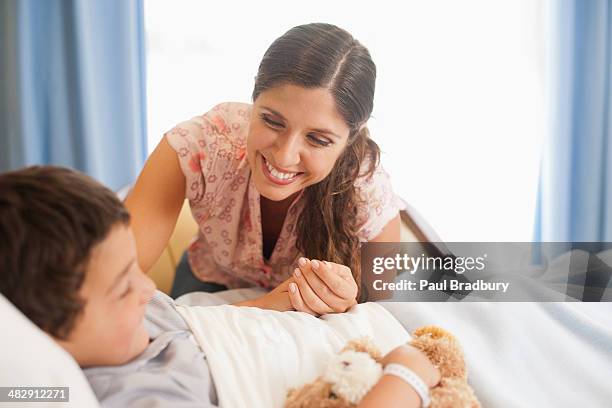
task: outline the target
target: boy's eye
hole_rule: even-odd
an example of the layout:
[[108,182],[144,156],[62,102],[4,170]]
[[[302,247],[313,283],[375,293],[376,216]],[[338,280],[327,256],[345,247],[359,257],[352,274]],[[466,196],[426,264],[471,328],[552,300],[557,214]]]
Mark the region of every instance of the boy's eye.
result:
[[131,292],[132,288],[131,284],[130,283],[122,293],[121,292],[120,298],[124,298],[125,297]]

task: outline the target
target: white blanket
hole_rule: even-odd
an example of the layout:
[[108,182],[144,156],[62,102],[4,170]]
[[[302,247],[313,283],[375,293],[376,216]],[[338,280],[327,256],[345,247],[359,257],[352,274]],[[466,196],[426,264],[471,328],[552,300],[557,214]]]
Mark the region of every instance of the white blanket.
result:
[[[407,302],[399,303],[383,302],[379,303],[399,320],[403,327],[410,332],[422,325],[437,325],[450,331],[457,336],[463,346],[469,373],[469,380],[484,407],[612,407],[612,303],[544,303],[526,302],[520,303]],[[260,296],[263,292],[253,289],[241,289],[212,294],[192,293],[178,300],[188,304],[219,304],[239,301]]]
[[183,305],[178,305],[178,310],[188,323],[207,358],[217,391],[221,407],[281,407],[285,400],[288,389],[310,382],[322,374],[325,365],[331,355],[336,353],[350,340],[365,336],[371,336],[383,354],[395,347],[410,340],[410,335],[391,314],[378,304],[370,303],[355,306],[348,313],[323,316],[319,319],[304,313],[296,312],[278,312],[247,307],[237,307],[228,305],[216,306],[185,306],[183,298]]
[[388,310],[410,331],[422,325],[436,325],[446,328],[458,337],[463,346],[469,373],[469,380],[484,407],[612,407],[612,303],[411,303],[380,303]]

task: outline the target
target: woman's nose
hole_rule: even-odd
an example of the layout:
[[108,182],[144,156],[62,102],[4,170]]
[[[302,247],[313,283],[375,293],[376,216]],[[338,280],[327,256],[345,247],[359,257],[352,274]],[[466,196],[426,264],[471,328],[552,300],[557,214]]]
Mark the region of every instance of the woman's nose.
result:
[[287,169],[291,169],[292,166],[295,166],[300,163],[300,158],[301,142],[298,134],[290,134],[278,138],[276,151],[274,155],[275,164],[280,167]]

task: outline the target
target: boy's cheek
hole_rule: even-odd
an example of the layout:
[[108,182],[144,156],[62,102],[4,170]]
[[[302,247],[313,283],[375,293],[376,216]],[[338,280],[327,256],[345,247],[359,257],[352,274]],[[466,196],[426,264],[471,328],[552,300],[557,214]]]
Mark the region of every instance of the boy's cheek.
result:
[[108,352],[113,354],[108,358],[112,360],[111,364],[116,365],[124,364],[136,357],[145,350],[149,342],[149,336],[143,324],[142,323],[135,327],[132,325],[128,326],[126,325],[120,328],[118,326],[113,333],[109,333],[106,344]]
[[119,340],[121,349],[126,351],[130,355],[129,358],[132,358],[144,351],[149,342],[149,336],[144,324],[144,313],[138,312],[133,315],[130,319],[126,320],[122,326],[117,331],[117,333],[121,333]]

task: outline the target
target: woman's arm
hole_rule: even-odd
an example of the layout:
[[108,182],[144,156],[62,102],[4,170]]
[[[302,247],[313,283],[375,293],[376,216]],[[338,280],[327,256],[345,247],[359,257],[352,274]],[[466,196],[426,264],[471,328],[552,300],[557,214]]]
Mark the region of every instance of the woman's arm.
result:
[[178,158],[176,153],[164,137],[150,156],[141,172],[133,189],[127,197],[125,204],[131,215],[131,225],[136,242],[139,264],[142,270],[146,272],[154,265],[166,246],[173,230],[185,197],[185,178],[181,170]]
[[396,243],[400,241],[400,216],[399,214],[389,221],[378,235],[368,242],[391,242]]

